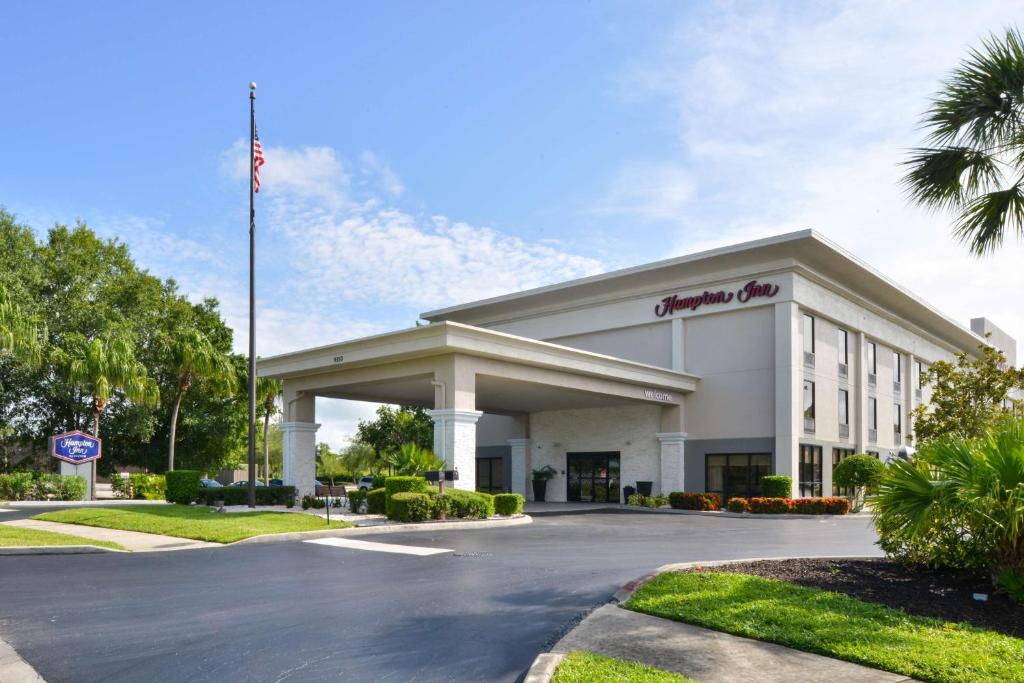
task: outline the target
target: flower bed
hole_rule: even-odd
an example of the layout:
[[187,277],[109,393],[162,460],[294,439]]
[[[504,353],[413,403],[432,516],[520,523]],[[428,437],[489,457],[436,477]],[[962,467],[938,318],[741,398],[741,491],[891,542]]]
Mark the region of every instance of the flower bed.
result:
[[849,513],[851,505],[849,499],[837,497],[800,498],[796,499],[782,498],[754,497],[749,499],[737,498],[731,498],[728,503],[727,509],[732,512],[748,512],[754,514],[795,514],[818,515],[826,514],[837,515],[844,515]]

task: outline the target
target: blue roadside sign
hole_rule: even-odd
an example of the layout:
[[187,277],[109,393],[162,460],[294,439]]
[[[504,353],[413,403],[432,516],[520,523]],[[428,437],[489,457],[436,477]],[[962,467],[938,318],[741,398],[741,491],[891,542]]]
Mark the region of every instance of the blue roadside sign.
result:
[[102,444],[101,439],[80,431],[73,431],[52,437],[51,455],[56,458],[74,464],[81,464],[101,458]]

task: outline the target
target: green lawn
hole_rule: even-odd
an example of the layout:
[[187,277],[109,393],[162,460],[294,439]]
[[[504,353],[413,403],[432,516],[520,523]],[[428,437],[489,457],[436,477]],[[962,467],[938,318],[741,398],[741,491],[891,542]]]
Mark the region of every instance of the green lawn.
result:
[[713,572],[663,573],[639,589],[624,606],[635,611],[846,660],[926,681],[961,682],[1024,681],[1024,641],[964,624],[908,615],[904,612],[840,594],[748,575]]
[[0,546],[52,546],[91,545],[120,550],[126,550],[120,545],[113,542],[97,540],[66,534],[6,525],[0,525]]
[[578,651],[568,654],[558,667],[552,679],[552,683],[695,683],[693,680],[679,674],[665,671],[637,663],[604,656],[588,652]]
[[[34,519],[159,534],[213,542],[228,543],[263,534],[308,531],[328,528],[324,519],[309,514],[278,512],[263,512],[218,513],[208,506],[167,505],[163,506],[129,506],[113,508],[77,508],[39,514]],[[330,528],[340,529],[355,526],[350,523],[332,521]]]

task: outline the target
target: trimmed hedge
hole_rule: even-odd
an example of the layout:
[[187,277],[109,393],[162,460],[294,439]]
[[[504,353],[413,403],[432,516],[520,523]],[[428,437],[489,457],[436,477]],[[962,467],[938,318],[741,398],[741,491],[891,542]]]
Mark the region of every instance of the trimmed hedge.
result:
[[366,501],[367,496],[367,492],[362,490],[353,490],[348,492],[349,512],[356,514],[360,513],[363,505]]
[[370,514],[386,514],[386,490],[383,488],[376,488],[366,493],[367,511]]
[[0,475],[0,499],[12,501],[28,500],[32,498],[34,485],[32,473],[28,472],[17,472],[9,474],[4,474]]
[[395,494],[405,492],[426,493],[428,489],[428,485],[425,478],[420,476],[391,476],[386,478],[384,487],[385,493],[385,513],[390,516],[390,500]]
[[493,496],[486,493],[457,489],[447,489],[444,494],[438,495],[435,499],[435,516],[440,516],[442,512],[446,516],[461,518],[478,518],[485,519],[495,515],[495,504]]
[[745,498],[733,497],[728,500],[726,507],[728,511],[736,513],[748,512],[748,503]]
[[175,470],[166,472],[166,501],[187,506],[197,500],[200,488],[200,472],[193,470]]
[[84,500],[86,491],[86,483],[84,478],[78,475],[62,475],[55,473],[14,472],[7,474],[0,474],[0,500],[16,501],[23,500],[52,500],[71,501]]
[[671,492],[668,497],[670,506],[674,509],[710,511],[720,510],[722,507],[721,495],[711,492]]
[[[196,501],[202,504],[212,505],[216,501],[223,501],[225,505],[244,505],[248,503],[247,487],[230,487],[200,488]],[[297,493],[294,486],[275,486],[273,487],[259,487],[255,489],[257,505],[284,505],[288,507],[294,507]]]
[[501,493],[493,496],[495,513],[499,515],[510,516],[521,514],[523,510],[525,500],[522,495],[514,493]]
[[166,492],[166,481],[163,475],[139,473],[129,475],[132,494],[132,498],[136,500],[164,500]]
[[792,497],[792,478],[786,475],[766,475],[761,478],[761,493],[763,498],[783,498],[788,499]]
[[758,497],[748,499],[747,503],[748,511],[755,514],[782,514],[786,513],[816,515],[826,514],[839,515],[847,514],[850,510],[850,502],[847,498],[833,497],[805,498],[795,499]]
[[650,508],[659,508],[669,504],[669,500],[668,496],[660,495],[646,496],[639,494],[635,494],[628,497],[627,502],[628,505]]
[[414,492],[402,491],[393,494],[388,501],[389,509],[388,518],[400,522],[422,522],[432,518],[433,506],[431,496],[423,492]]

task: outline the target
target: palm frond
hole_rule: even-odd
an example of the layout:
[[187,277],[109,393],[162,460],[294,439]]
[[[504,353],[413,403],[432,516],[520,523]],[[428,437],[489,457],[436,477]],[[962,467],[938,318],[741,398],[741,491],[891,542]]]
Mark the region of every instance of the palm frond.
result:
[[947,146],[936,148],[922,148],[913,150],[911,157],[903,164],[911,168],[901,181],[910,199],[916,203],[935,208],[954,208],[960,206],[965,198],[984,188],[995,186],[1000,182],[1001,176],[996,159],[992,155],[972,148]]
[[954,236],[969,247],[973,253],[979,256],[992,252],[1001,245],[1008,228],[1020,236],[1024,230],[1024,193],[1018,182],[1010,187],[982,194],[968,202],[954,224]]

